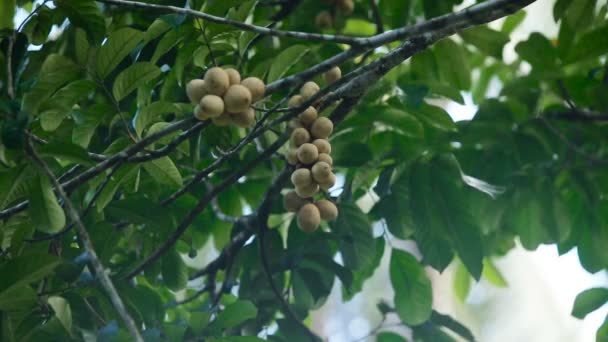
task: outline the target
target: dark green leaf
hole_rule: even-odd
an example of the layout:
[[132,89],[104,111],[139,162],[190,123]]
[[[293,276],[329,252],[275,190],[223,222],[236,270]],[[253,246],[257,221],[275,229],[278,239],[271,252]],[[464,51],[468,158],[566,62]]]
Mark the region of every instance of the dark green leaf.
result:
[[133,64],[121,72],[116,78],[113,87],[113,94],[117,101],[121,100],[139,87],[154,79],[160,75],[161,73],[160,69],[152,63],[148,62],[139,62],[134,64]]
[[105,21],[95,1],[91,0],[57,0],[53,3],[66,14],[72,24],[85,30],[93,42],[100,43],[105,33]]
[[334,232],[340,236],[339,247],[341,253],[346,267],[353,270],[363,269],[373,261],[375,253],[375,246],[370,223],[366,215],[353,203],[341,203],[339,206],[339,215],[337,220],[333,225]]
[[578,294],[575,300],[573,308],[571,314],[575,317],[582,319],[588,314],[598,309],[602,306],[608,302],[608,288],[593,288],[584,291]]
[[66,221],[65,215],[63,210],[59,204],[49,181],[44,175],[40,175],[31,190],[29,208],[29,214],[36,229],[42,232],[51,234],[59,231],[64,228]]
[[415,257],[408,253],[393,248],[390,263],[390,277],[395,293],[395,308],[399,316],[404,323],[410,325],[418,325],[423,323],[431,317],[433,298],[431,284],[423,268],[415,258]]
[[282,77],[294,65],[309,51],[309,48],[303,45],[294,45],[282,51],[273,61],[268,72],[267,81],[269,83],[274,81]]
[[188,275],[187,268],[183,261],[182,257],[178,253],[175,248],[171,248],[168,252],[165,253],[161,259],[161,271],[164,282],[168,288],[175,292],[183,289],[186,287],[188,280]]
[[490,56],[500,59],[502,59],[502,54],[504,46],[509,42],[509,37],[507,34],[500,31],[496,31],[491,29],[486,26],[475,27],[461,32],[460,35],[464,41],[475,46],[477,48],[482,52]]
[[109,35],[106,42],[99,50],[97,54],[96,67],[97,74],[100,78],[104,78],[117,67],[120,62],[141,42],[144,36],[142,32],[131,28],[122,28]]

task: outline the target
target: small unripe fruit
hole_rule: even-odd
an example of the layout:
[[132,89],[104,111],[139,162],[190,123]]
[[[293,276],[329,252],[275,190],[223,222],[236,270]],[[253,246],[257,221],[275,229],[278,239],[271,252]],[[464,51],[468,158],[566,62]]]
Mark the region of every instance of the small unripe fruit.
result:
[[292,131],[298,128],[302,128],[304,127],[300,121],[298,119],[294,118],[295,119],[291,119],[288,124],[288,129]]
[[232,120],[229,114],[225,112],[219,116],[211,119],[216,126],[223,127],[227,126],[231,124]]
[[221,96],[225,93],[228,88],[230,84],[228,74],[222,69],[218,67],[211,67],[206,73],[204,78],[205,82],[205,88],[208,93],[216,95]]
[[297,165],[298,161],[297,156],[297,150],[295,149],[290,149],[286,152],[285,157],[287,161],[289,165]]
[[325,153],[319,153],[318,162],[324,162],[330,165],[330,166],[333,165],[333,160],[329,154]]
[[298,115],[298,118],[301,123],[307,126],[311,124],[316,120],[318,116],[318,112],[317,111],[314,107],[310,106],[303,112]]
[[328,181],[323,183],[319,183],[320,188],[325,191],[327,191],[334,186],[336,182],[336,178],[335,174],[331,173],[331,174]]
[[239,72],[236,69],[232,68],[227,68],[224,70],[227,74],[229,79],[229,84],[232,85],[236,85],[241,83],[241,76]]
[[324,74],[324,78],[327,84],[331,84],[335,82],[341,78],[342,74],[341,69],[337,66],[331,69],[325,73]]
[[291,176],[291,180],[293,185],[297,187],[302,186],[307,186],[313,184],[313,181],[310,170],[306,168],[302,168],[294,171]]
[[193,115],[199,120],[202,121],[210,118],[201,110],[200,104],[197,104],[194,109],[193,111]]
[[304,84],[300,90],[300,95],[305,99],[307,99],[311,97],[317,93],[320,89],[320,88],[315,82],[309,81]]
[[205,81],[201,79],[194,79],[187,83],[186,88],[186,92],[189,99],[192,103],[198,104],[204,95],[206,95],[205,85]]
[[341,13],[345,15],[349,15],[353,13],[354,9],[354,4],[353,0],[336,0],[336,4],[337,10]]
[[316,146],[320,154],[322,153],[325,154],[330,154],[331,152],[331,145],[328,140],[324,139],[315,139],[312,143]]
[[319,190],[319,185],[315,183],[311,183],[311,184],[304,185],[300,185],[295,187],[295,191],[299,197],[303,198],[309,198],[315,195]]
[[220,116],[224,111],[224,101],[219,96],[213,95],[205,95],[201,100],[199,104],[200,108],[203,113],[203,115],[209,118],[214,118]]
[[327,139],[331,134],[333,130],[333,124],[331,120],[325,117],[320,117],[311,125],[311,129],[310,131],[313,137],[316,138]]
[[292,191],[285,194],[283,198],[283,205],[286,210],[290,212],[297,212],[300,208],[306,204],[310,203],[309,201],[298,196],[297,193]]
[[319,227],[321,219],[319,209],[313,204],[309,203],[301,207],[299,211],[298,210],[297,221],[298,227],[305,232],[313,232]]
[[293,107],[297,107],[302,104],[302,103],[304,100],[302,96],[300,95],[293,95],[288,102],[288,107],[293,108]]
[[308,143],[304,143],[306,144],[303,144],[298,148],[297,153],[298,160],[302,163],[306,165],[312,164],[317,160],[318,156],[318,150],[316,146],[312,144]]
[[232,122],[239,127],[243,128],[247,128],[252,126],[255,122],[255,112],[253,108],[247,108],[245,111],[237,113],[231,114]]
[[248,88],[252,95],[252,102],[256,102],[263,98],[265,93],[265,86],[264,82],[260,79],[256,77],[249,77],[245,79],[240,84],[247,88]]
[[315,23],[318,29],[327,29],[332,27],[333,25],[333,18],[331,14],[327,11],[320,11],[315,18]]
[[330,201],[323,199],[315,203],[315,204],[319,210],[321,219],[328,221],[332,221],[336,219],[338,216],[338,209],[335,204]]
[[313,166],[311,170],[311,173],[314,180],[318,183],[326,183],[330,181],[331,181],[331,177],[332,173],[331,167],[328,163],[322,162],[316,162]]
[[304,128],[297,128],[292,132],[291,136],[291,140],[294,146],[298,147],[310,141],[310,135],[308,131]]
[[252,96],[250,91],[245,87],[241,85],[231,85],[228,89],[224,96],[225,103],[227,111],[231,113],[238,113],[246,111],[250,106],[252,102]]

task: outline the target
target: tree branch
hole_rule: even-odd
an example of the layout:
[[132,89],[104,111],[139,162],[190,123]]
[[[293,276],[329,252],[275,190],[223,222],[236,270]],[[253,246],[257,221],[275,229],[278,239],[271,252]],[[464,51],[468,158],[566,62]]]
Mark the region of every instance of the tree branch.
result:
[[98,256],[94,248],[90,237],[69,197],[64,189],[49,167],[36,153],[31,143],[31,139],[27,139],[26,144],[26,151],[30,157],[39,167],[48,178],[54,186],[60,198],[63,200],[66,212],[75,225],[78,236],[83,245],[84,249],[89,256],[96,274],[102,286],[107,293],[114,307],[123,320],[134,341],[140,342],[144,341],[137,328],[133,319],[127,311],[119,295]]

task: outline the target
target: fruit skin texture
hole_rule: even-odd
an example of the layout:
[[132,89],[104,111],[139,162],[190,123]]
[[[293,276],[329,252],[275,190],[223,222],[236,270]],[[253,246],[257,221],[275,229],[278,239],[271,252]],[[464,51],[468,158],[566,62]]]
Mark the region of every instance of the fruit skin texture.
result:
[[247,128],[252,126],[255,122],[255,112],[253,108],[248,108],[243,112],[242,112],[231,114],[231,118],[233,123],[239,127],[243,128]]
[[312,176],[310,170],[305,168],[301,168],[294,171],[291,176],[291,181],[293,185],[297,187],[310,185],[314,183],[313,182]]
[[201,100],[199,104],[201,110],[203,115],[208,118],[214,118],[220,116],[224,111],[224,101],[219,96],[213,95],[205,95]]
[[306,144],[303,144],[298,148],[297,155],[299,161],[304,164],[307,165],[314,163],[316,161],[318,157],[318,150],[316,146],[312,144],[308,143],[304,143]]
[[303,112],[298,115],[298,119],[302,124],[307,126],[311,124],[316,120],[318,116],[318,112],[317,111],[314,107],[310,106]]
[[310,184],[297,186],[295,187],[295,191],[299,197],[303,198],[308,198],[314,196],[319,190],[319,185],[315,183]]
[[188,97],[191,102],[196,104],[199,103],[203,96],[206,95],[205,82],[201,79],[194,79],[187,83],[186,88],[186,92]]
[[291,165],[295,165],[298,163],[297,154],[297,150],[295,149],[289,149],[285,155],[287,162]]
[[301,122],[297,119],[293,118],[295,119],[291,119],[288,124],[288,129],[292,131],[298,128],[302,128],[304,127]]
[[293,108],[293,107],[297,107],[303,103],[304,99],[301,95],[293,95],[288,102],[288,107]]
[[330,154],[331,152],[331,145],[328,140],[324,139],[315,139],[312,143],[316,146],[320,154],[322,153],[326,154]]
[[292,191],[285,194],[283,198],[283,205],[286,210],[290,212],[297,212],[300,208],[306,204],[310,203],[309,201],[298,196],[296,192]]
[[325,73],[324,74],[324,78],[327,83],[327,84],[331,84],[335,82],[341,78],[342,74],[341,69],[337,66],[331,69]]
[[318,160],[318,162],[324,162],[330,165],[330,166],[333,165],[333,160],[329,154],[325,153],[319,153]]
[[330,178],[329,176],[329,181],[321,183],[319,183],[320,188],[325,191],[327,191],[334,186],[336,182],[336,178],[335,174],[331,173]]
[[333,130],[333,124],[331,120],[325,117],[319,117],[311,126],[310,132],[314,138],[327,139],[331,134]]
[[202,121],[208,119],[208,118],[204,112],[202,110],[199,104],[197,104],[194,109],[193,111],[193,115],[199,120]]
[[265,86],[264,82],[260,79],[256,77],[248,77],[241,81],[241,85],[247,88],[251,93],[252,97],[252,101],[254,102],[258,101],[264,97],[265,91]]
[[311,170],[312,176],[314,180],[318,183],[326,183],[331,180],[331,175],[332,173],[331,166],[325,162],[318,162],[313,165],[313,166]]
[[211,119],[216,126],[223,127],[227,126],[231,124],[232,120],[229,114],[225,112],[219,116]]
[[310,141],[310,135],[308,131],[304,128],[297,128],[292,132],[291,136],[291,140],[294,145],[294,146],[298,147],[307,142]]
[[301,207],[298,212],[297,216],[297,220],[298,226],[302,231],[307,232],[313,232],[319,227],[321,218],[319,210],[314,204],[310,203]]
[[229,84],[232,85],[236,85],[241,83],[241,76],[239,72],[236,69],[232,68],[227,68],[224,70],[227,74],[229,79]]
[[321,219],[328,221],[332,221],[336,219],[338,216],[338,209],[335,204],[328,200],[323,199],[316,202],[315,204],[319,210]]
[[311,97],[317,93],[320,89],[320,88],[315,82],[309,81],[304,84],[300,90],[300,95],[305,99],[307,99]]
[[339,12],[345,15],[349,15],[353,13],[354,9],[354,4],[353,0],[336,0],[336,6]]
[[225,93],[228,88],[230,84],[228,74],[222,69],[218,67],[211,67],[206,73],[204,78],[205,82],[205,88],[207,92],[214,95],[221,96]]
[[320,11],[315,18],[315,25],[320,29],[327,29],[332,27],[333,25],[333,18],[331,14],[327,11]]
[[229,87],[224,96],[226,110],[231,113],[238,113],[246,111],[252,103],[252,95],[250,91],[245,87],[241,85],[233,85]]

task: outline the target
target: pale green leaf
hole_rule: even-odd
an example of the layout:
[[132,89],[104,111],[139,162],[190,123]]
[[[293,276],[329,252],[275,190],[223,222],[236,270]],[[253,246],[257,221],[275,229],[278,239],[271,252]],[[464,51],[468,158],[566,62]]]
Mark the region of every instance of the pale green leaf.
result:
[[157,182],[174,187],[178,187],[182,186],[182,177],[179,171],[173,162],[169,157],[163,157],[158,159],[147,162],[142,164],[144,168]]
[[113,87],[113,94],[117,101],[121,100],[139,87],[154,79],[160,75],[161,73],[160,69],[152,63],[148,62],[139,62],[130,66],[121,72],[115,79]]
[[59,204],[48,179],[42,175],[40,175],[34,185],[30,193],[29,212],[31,218],[36,229],[43,232],[51,234],[60,231],[65,225],[66,221],[64,211],[59,205]]

